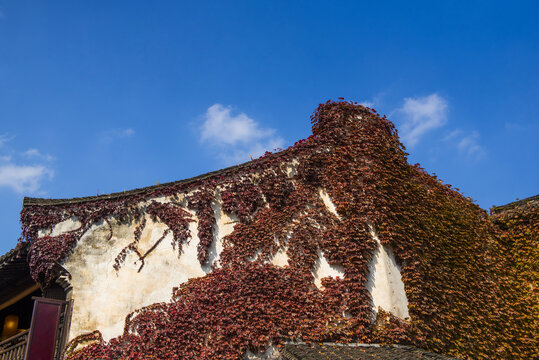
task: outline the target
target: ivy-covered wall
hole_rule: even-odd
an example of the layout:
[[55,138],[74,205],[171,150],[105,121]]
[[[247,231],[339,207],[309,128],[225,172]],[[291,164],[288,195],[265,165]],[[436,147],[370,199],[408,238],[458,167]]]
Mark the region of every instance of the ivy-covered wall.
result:
[[[506,342],[510,344],[514,343],[520,346],[512,349],[512,356],[519,359],[522,351],[526,355],[528,348],[533,355],[528,358],[539,358],[539,195],[529,199],[498,208],[494,207],[491,211],[491,218],[495,225],[500,243],[503,252],[500,261],[503,268],[504,276],[500,286],[506,301],[501,311],[505,316],[505,327],[512,330],[506,334],[507,338]],[[509,347],[504,343],[504,348]]]
[[[537,355],[537,293],[537,262],[528,263],[530,250],[537,241],[537,226],[499,226],[506,220],[499,218],[493,223],[484,210],[416,165],[408,165],[406,152],[391,121],[356,103],[330,101],[319,106],[312,117],[313,135],[284,151],[268,155],[244,165],[192,181],[174,183],[124,195],[53,204],[37,203],[25,206],[21,217],[24,241],[31,244],[29,259],[33,278],[45,285],[54,280],[56,261],[77,272],[74,260],[81,249],[94,247],[110,260],[96,270],[121,279],[128,266],[132,274],[143,272],[156,278],[168,277],[167,271],[179,268],[150,268],[151,257],[166,250],[172,255],[170,263],[191,251],[203,272],[178,285],[169,301],[149,304],[126,316],[123,334],[105,342],[100,331],[89,332],[73,339],[66,355],[70,359],[238,359],[248,351],[262,351],[270,344],[279,345],[288,340],[393,343],[408,344],[467,359],[530,359]],[[383,255],[391,268],[393,289],[403,287],[405,294],[391,309],[373,308],[373,260]],[[235,220],[227,236],[219,236],[219,214]],[[324,260],[338,273],[316,280],[316,270]],[[56,225],[68,221],[76,225],[64,232],[54,232]],[[147,238],[148,229],[159,229]],[[77,289],[72,293],[76,304]]]

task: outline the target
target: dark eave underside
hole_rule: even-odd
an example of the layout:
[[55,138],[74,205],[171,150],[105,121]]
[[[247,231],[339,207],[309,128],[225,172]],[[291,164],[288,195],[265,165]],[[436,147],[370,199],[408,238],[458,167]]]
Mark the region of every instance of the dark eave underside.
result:
[[16,293],[29,287],[35,283],[31,278],[28,263],[26,262],[28,246],[20,244],[2,256],[0,256],[0,303],[1,303]]

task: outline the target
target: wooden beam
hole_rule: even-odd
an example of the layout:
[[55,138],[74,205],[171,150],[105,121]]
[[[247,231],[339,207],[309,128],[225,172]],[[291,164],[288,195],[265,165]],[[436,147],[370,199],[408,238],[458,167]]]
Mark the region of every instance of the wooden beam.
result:
[[39,284],[34,284],[34,285],[20,292],[19,293],[8,300],[0,304],[0,311],[17,302],[23,298],[29,295],[40,288]]

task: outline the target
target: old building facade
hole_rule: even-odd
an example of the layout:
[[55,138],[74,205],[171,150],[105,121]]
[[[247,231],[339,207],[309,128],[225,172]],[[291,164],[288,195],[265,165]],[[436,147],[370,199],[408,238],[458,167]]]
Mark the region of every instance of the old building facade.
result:
[[[9,315],[16,315],[19,325],[4,334],[4,350],[26,352],[31,360],[31,349],[48,349],[58,358],[64,354],[69,359],[148,359],[234,359],[261,356],[274,348],[281,355],[304,351],[355,351],[367,354],[371,351],[404,352],[412,359],[422,347],[431,352],[466,358],[511,357],[516,347],[529,356],[533,351],[533,309],[518,319],[509,310],[514,303],[534,305],[528,287],[514,287],[514,297],[506,298],[503,287],[516,273],[504,274],[503,267],[514,264],[501,262],[505,245],[501,233],[482,209],[454,190],[406,161],[406,154],[391,123],[368,108],[345,102],[331,102],[321,105],[313,117],[313,135],[285,150],[244,164],[185,180],[114,194],[64,200],[25,198],[22,214],[23,240],[18,247],[0,259],[0,314],[5,324]],[[32,336],[51,320],[55,328],[40,337],[42,344],[32,343]],[[328,344],[347,343],[354,348],[310,348],[312,342]],[[390,344],[415,347],[380,347],[371,344]],[[528,212],[537,211],[532,201]]]

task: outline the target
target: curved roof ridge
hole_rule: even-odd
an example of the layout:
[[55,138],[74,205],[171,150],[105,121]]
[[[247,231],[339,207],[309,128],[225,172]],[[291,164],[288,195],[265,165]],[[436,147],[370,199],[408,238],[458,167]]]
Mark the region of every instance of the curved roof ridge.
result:
[[23,209],[27,206],[41,206],[62,205],[82,203],[95,201],[114,200],[133,195],[149,193],[165,188],[182,184],[187,184],[210,178],[249,166],[257,162],[263,161],[280,156],[284,153],[293,149],[294,144],[286,149],[270,153],[267,153],[258,158],[236,165],[212,171],[199,175],[190,178],[143,187],[120,192],[116,192],[107,194],[81,197],[57,199],[43,198],[23,197]]
[[[39,198],[27,197],[23,197],[23,208],[27,206],[41,206],[60,205],[81,203],[95,201],[109,200],[118,199],[127,196],[148,193],[159,189],[181,184],[188,184],[200,180],[206,179],[241,168],[251,164],[258,159],[206,173],[189,178],[145,187],[138,188],[120,192],[116,192],[108,194],[81,197],[58,199]],[[271,155],[278,154],[279,153],[275,153]]]

